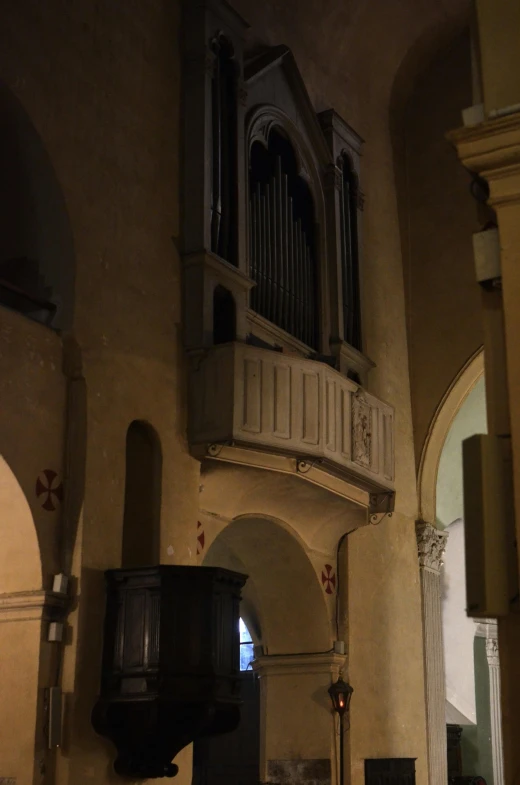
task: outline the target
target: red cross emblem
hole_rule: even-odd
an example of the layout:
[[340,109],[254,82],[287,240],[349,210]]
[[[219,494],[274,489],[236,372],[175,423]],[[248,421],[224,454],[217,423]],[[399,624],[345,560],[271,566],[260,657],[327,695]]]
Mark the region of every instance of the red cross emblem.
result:
[[329,595],[333,593],[336,587],[336,577],[332,567],[330,564],[326,564],[321,574],[321,580],[324,587],[325,592]]
[[54,511],[63,499],[63,485],[55,471],[47,469],[40,473],[36,482],[36,495],[38,498],[42,497],[40,502],[43,509],[47,511]]
[[199,521],[197,524],[197,555],[201,554],[204,548],[205,540],[205,535],[202,529],[202,525]]

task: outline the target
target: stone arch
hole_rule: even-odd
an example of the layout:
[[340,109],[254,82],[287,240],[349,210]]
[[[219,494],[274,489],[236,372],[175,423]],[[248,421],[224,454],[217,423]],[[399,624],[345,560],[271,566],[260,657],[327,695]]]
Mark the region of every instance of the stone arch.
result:
[[436,493],[437,477],[442,450],[451,426],[456,415],[465,400],[484,373],[484,355],[482,347],[475,353],[461,370],[450,386],[438,407],[429,429],[421,457],[418,476],[419,507],[420,519],[434,524],[436,518]]
[[42,568],[40,550],[37,534],[32,514],[28,502],[18,481],[4,458],[0,455],[0,529],[2,546],[0,552],[0,594],[38,590],[42,588]]
[[470,27],[466,3],[460,3],[454,14],[450,17],[445,17],[436,23],[425,28],[408,49],[401,61],[395,73],[390,98],[390,116],[391,132],[393,136],[398,130],[406,104],[419,77],[433,60],[435,56],[466,30]]
[[256,515],[243,515],[229,523],[219,534],[210,547],[204,560],[205,565],[220,566],[243,572],[249,576],[243,594],[243,617],[251,632],[255,642],[261,644],[267,654],[283,654],[321,652],[330,651],[332,644],[332,633],[323,591],[313,566],[299,539],[281,522],[271,518]]
[[54,169],[40,137],[22,105],[4,84],[0,82],[0,165],[3,175],[0,184],[0,265],[0,303],[55,329],[70,329],[73,320],[74,304],[75,270],[73,237],[64,197]]

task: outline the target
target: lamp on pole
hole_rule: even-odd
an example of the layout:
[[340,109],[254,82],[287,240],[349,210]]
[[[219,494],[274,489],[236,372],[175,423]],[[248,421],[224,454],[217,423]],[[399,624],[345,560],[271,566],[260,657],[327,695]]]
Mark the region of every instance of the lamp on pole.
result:
[[339,715],[340,735],[340,754],[339,758],[340,777],[340,781],[339,785],[343,785],[344,781],[344,715],[348,712],[353,690],[352,686],[344,681],[342,676],[342,672],[340,672],[338,680],[331,684],[328,691],[333,705],[333,710]]

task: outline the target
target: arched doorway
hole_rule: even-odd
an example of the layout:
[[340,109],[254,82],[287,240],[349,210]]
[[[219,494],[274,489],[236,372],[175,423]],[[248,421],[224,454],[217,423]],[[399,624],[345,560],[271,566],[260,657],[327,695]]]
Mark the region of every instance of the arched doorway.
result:
[[482,776],[489,785],[503,785],[501,738],[500,728],[495,721],[500,716],[499,697],[494,682],[499,680],[498,649],[491,651],[490,644],[493,638],[497,645],[496,621],[483,619],[479,624],[466,614],[466,591],[465,530],[463,488],[462,442],[475,434],[487,433],[485,377],[481,374],[472,388],[460,404],[450,425],[440,455],[436,486],[436,526],[448,532],[442,578],[442,613],[446,694],[446,720],[451,736],[458,735],[460,740],[459,770],[463,775]]
[[251,667],[251,663],[254,657],[252,636],[243,619],[240,617],[240,673],[242,702],[240,724],[235,731],[217,737],[200,739],[194,745],[193,770],[193,785],[256,785],[259,780],[260,756],[260,694],[258,681]]
[[[270,771],[282,760],[287,767],[296,762],[328,768],[330,776],[334,731],[327,689],[330,683],[330,662],[324,663],[318,658],[331,658],[332,634],[323,592],[314,568],[299,537],[282,522],[260,516],[243,516],[229,523],[214,540],[204,560],[205,565],[226,567],[248,575],[241,608],[243,645],[248,647],[248,654],[242,658],[245,668],[241,673],[244,703],[240,727],[229,736],[199,742],[194,749],[194,784],[199,785],[255,785],[270,778]],[[254,653],[254,669],[249,667],[250,654]],[[298,710],[294,711],[298,694]]]
[[444,679],[446,694],[446,723],[448,731],[448,761],[464,775],[483,776],[488,784],[501,785],[501,742],[496,738],[501,728],[492,726],[493,720],[499,717],[498,698],[494,710],[491,685],[493,668],[498,668],[498,656],[495,652],[489,658],[491,626],[475,623],[466,613],[462,442],[474,434],[487,432],[483,351],[479,350],[468,362],[454,380],[439,406],[430,428],[421,460],[419,476],[420,507],[423,519],[435,525],[436,529],[448,533],[441,584]]

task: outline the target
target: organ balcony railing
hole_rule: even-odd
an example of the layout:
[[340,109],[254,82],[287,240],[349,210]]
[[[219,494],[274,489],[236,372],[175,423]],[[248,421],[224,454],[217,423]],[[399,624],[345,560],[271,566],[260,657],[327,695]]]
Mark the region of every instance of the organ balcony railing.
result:
[[231,342],[208,349],[193,360],[190,373],[189,422],[189,439],[192,452],[198,457],[210,454],[207,449],[219,445],[231,445],[288,456],[318,464],[321,469],[372,493],[394,490],[394,411],[392,407],[365,391],[357,384],[324,363],[271,351],[241,342]]

